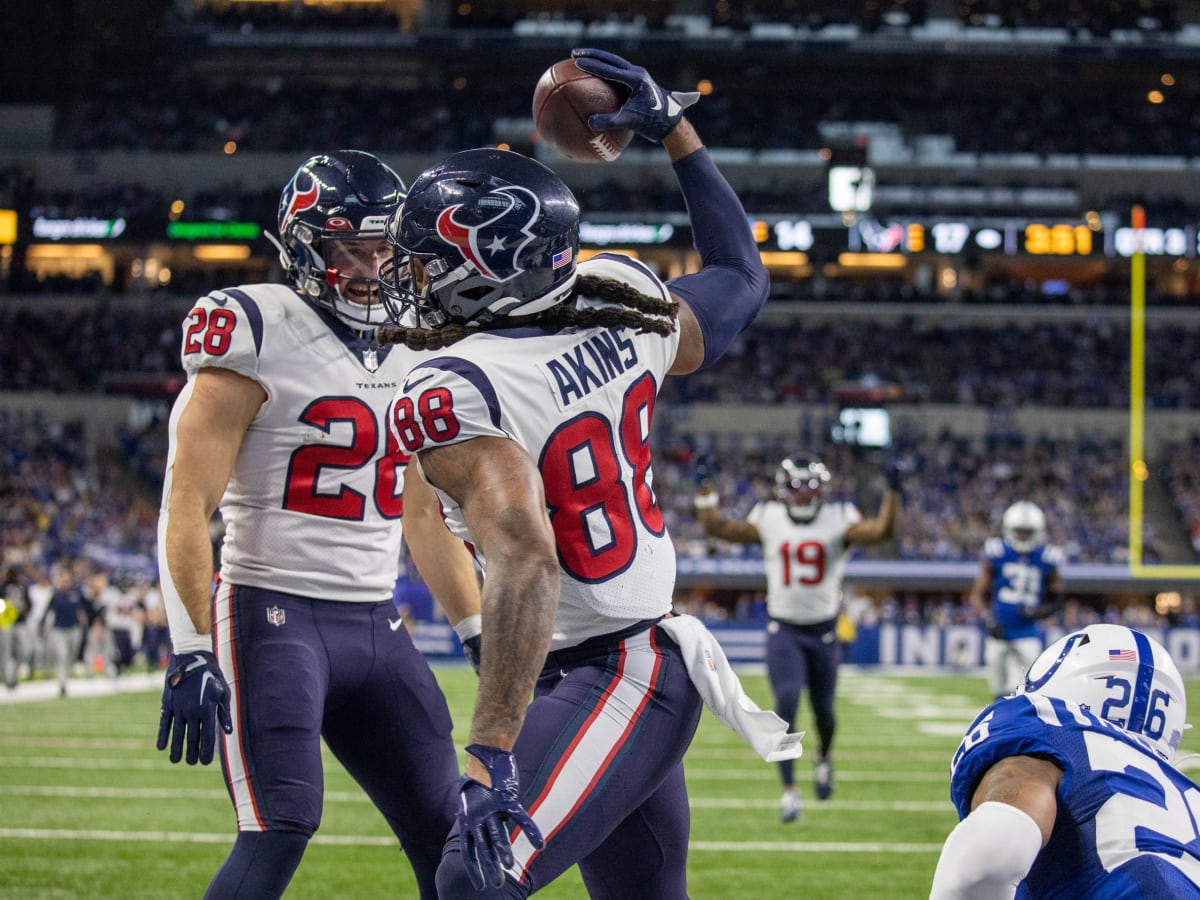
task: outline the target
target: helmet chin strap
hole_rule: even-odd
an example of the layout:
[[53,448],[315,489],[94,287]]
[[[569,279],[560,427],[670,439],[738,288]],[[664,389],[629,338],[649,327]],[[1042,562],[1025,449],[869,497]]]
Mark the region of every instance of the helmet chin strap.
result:
[[289,270],[293,264],[289,253],[278,236],[272,233],[264,230],[263,235],[278,251],[281,264],[285,271]]

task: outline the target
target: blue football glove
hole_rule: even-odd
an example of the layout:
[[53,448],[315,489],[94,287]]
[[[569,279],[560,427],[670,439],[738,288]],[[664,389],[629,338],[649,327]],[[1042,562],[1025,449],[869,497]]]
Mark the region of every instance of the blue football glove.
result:
[[908,472],[909,466],[899,459],[895,457],[890,457],[886,462],[884,468],[884,475],[887,488],[893,491],[900,492],[903,478]]
[[461,642],[464,655],[475,671],[476,675],[480,673],[481,646],[481,635],[476,635]]
[[214,757],[217,723],[227,734],[232,732],[230,706],[231,692],[213,654],[205,650],[172,655],[165,679],[156,749],[165,750],[171,737],[170,762],[177,763],[182,758],[185,738],[187,743],[186,761],[190,765],[211,763]]
[[541,849],[544,843],[540,831],[520,802],[518,778],[514,759],[511,753],[494,747],[472,744],[465,749],[484,765],[492,780],[491,788],[465,775],[460,778],[460,807],[457,818],[463,841],[463,852],[469,878],[477,890],[483,890],[486,884],[498,888],[505,884],[505,869],[515,864],[506,823],[510,820],[523,830],[534,847]]
[[658,143],[677,126],[685,109],[696,103],[700,96],[698,92],[665,92],[650,76],[645,68],[632,64],[621,57],[603,50],[582,48],[572,50],[572,56],[580,69],[605,80],[623,85],[628,91],[630,97],[621,108],[613,113],[592,114],[588,123],[595,130],[628,129],[651,142]]

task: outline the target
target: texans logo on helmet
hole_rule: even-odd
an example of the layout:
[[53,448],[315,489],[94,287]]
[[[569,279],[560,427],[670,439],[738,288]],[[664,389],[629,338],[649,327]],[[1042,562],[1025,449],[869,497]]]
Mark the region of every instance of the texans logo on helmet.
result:
[[316,179],[309,175],[311,186],[305,191],[300,191],[295,180],[289,185],[292,195],[282,219],[284,223],[288,223],[295,214],[314,207],[318,202],[320,191],[320,186]]
[[[516,263],[522,250],[535,236],[528,230],[540,213],[540,206],[537,196],[527,189],[509,186],[490,191],[487,197],[500,197],[506,204],[496,215],[479,225],[467,226],[455,220],[455,213],[463,207],[457,205],[446,208],[437,216],[436,225],[438,236],[453,246],[487,278],[501,282],[512,279],[525,270]],[[525,235],[511,247],[506,245],[505,235]],[[498,272],[508,272],[503,277]]]

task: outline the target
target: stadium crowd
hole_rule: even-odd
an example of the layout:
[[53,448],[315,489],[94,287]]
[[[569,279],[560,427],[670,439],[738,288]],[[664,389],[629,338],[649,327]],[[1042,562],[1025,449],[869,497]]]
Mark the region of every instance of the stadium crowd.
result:
[[[164,658],[161,605],[154,582],[155,479],[161,478],[165,433],[162,422],[123,434],[121,448],[111,456],[87,453],[79,424],[54,422],[43,417],[0,413],[5,450],[0,492],[4,498],[3,537],[6,599],[18,605],[22,636],[13,660],[25,674],[50,664],[39,636],[53,575],[64,570],[85,586],[103,572],[133,618],[133,643],[148,666],[159,666]],[[1123,508],[1126,461],[1120,440],[1027,438],[1004,428],[1001,416],[991,434],[979,440],[946,433],[898,435],[894,451],[907,458],[914,471],[907,481],[896,543],[859,556],[948,562],[973,560],[1012,496],[1031,498],[1045,509],[1052,524],[1050,538],[1061,545],[1069,562],[1124,562],[1128,539]],[[697,484],[712,483],[726,500],[730,515],[742,515],[772,490],[772,475],[780,459],[795,450],[795,439],[771,435],[668,434],[656,462],[656,490],[681,559],[757,558],[758,545],[726,545],[705,538],[690,505]],[[845,444],[824,447],[824,460],[835,474],[834,493],[872,509],[879,492],[878,465]],[[972,617],[959,596],[931,604],[887,597],[861,612],[864,621],[971,622]],[[1200,524],[1195,458],[1200,436],[1192,436],[1188,447],[1163,464],[1173,479],[1180,517],[1196,542]],[[104,609],[116,602],[111,598],[104,604],[86,603],[88,628],[80,634],[77,661],[115,674],[115,643],[107,635]],[[756,621],[761,615],[761,596],[748,591],[732,606],[704,602],[705,591],[681,591],[681,603],[711,618]],[[829,423],[808,418],[798,423],[799,437],[809,446],[819,446]],[[1154,560],[1155,532],[1152,526],[1145,533],[1147,560]],[[1118,607],[1094,613],[1112,621]]]
[[[663,387],[670,409],[685,409],[689,403],[831,404],[842,390],[901,390],[903,403],[948,403],[994,410],[989,434],[974,438],[948,432],[897,434],[900,449],[918,462],[894,556],[905,559],[963,560],[972,558],[1005,499],[1019,493],[1041,504],[1061,527],[1068,560],[1120,562],[1127,537],[1117,498],[1123,497],[1124,462],[1120,442],[1083,435],[1068,439],[1016,432],[1005,412],[1027,405],[1119,411],[1128,407],[1127,326],[1104,322],[1032,323],[1010,328],[986,324],[925,326],[912,318],[895,322],[839,321],[784,328],[764,320],[751,327],[721,364]],[[158,385],[160,399],[178,387],[177,328],[186,306],[178,302],[114,308],[99,301],[66,311],[39,310],[23,304],[0,310],[0,390],[100,391],[113,386],[124,375],[146,376],[143,384]],[[707,477],[720,477],[722,493],[749,502],[765,489],[776,462],[795,448],[776,437],[750,435],[734,440],[682,432],[677,411],[658,424],[676,433],[658,476],[663,494],[687,496],[692,486]],[[1200,409],[1199,329],[1166,324],[1149,328],[1146,393],[1150,409]],[[1194,453],[1170,452],[1163,455],[1163,477],[1172,479],[1181,525],[1195,541],[1200,533]],[[121,453],[153,489],[161,475],[162,426],[128,437]],[[670,525],[686,556],[711,554],[683,503]],[[826,444],[833,412],[824,419],[798,422],[800,443],[812,447]],[[834,471],[851,476],[855,466],[834,459]],[[842,486],[854,492],[854,478]]]
[[[0,476],[0,543],[3,578],[0,629],[8,632],[0,667],[5,683],[12,689],[22,677],[51,677],[57,663],[51,633],[59,629],[53,613],[58,593],[71,596],[78,609],[78,618],[67,617],[63,638],[69,673],[101,673],[114,677],[138,664],[154,670],[165,666],[170,651],[166,619],[153,562],[157,509],[147,484],[115,453],[88,453],[80,423],[55,421],[39,414],[21,415],[0,410],[0,432],[4,453]],[[137,444],[131,436],[127,450]]]
[[[509,81],[480,78],[442,91],[427,86],[411,89],[369,84],[338,88],[320,87],[328,102],[314,108],[311,100],[315,85],[280,79],[258,86],[239,82],[222,85],[189,83],[165,70],[152,80],[104,85],[103,92],[84,98],[62,130],[63,149],[181,152],[214,150],[232,140],[243,150],[300,152],[333,143],[437,155],[455,147],[484,145],[497,139],[492,120],[471,115],[469,111],[486,107],[499,120],[520,121],[530,118],[527,93],[513,90]],[[1087,91],[1082,83],[1063,86],[1055,93],[1033,89],[999,95],[959,84],[943,87],[918,83],[905,86],[912,94],[848,93],[838,84],[796,92],[765,92],[749,77],[744,86],[730,78],[698,112],[714,146],[766,150],[814,149],[825,122],[876,123],[900,127],[906,136],[943,135],[953,139],[948,151],[968,153],[1200,156],[1200,139],[1192,125],[1190,111],[1197,99],[1194,90],[1181,85],[1169,104],[1146,104],[1140,82],[1129,94],[1106,97],[1103,106],[1067,104],[1070,93]],[[345,117],[344,109],[377,109],[378,116]],[[301,118],[307,123],[301,137],[291,124]]]
[[[1196,215],[1200,208],[1179,195],[1150,190],[1133,193],[1122,187],[1095,186],[1085,193],[1067,179],[1036,184],[1027,176],[1014,176],[999,185],[986,185],[978,175],[956,173],[953,185],[906,174],[894,175],[880,172],[872,215],[879,218],[925,216],[999,216],[1019,213],[1075,218],[1083,205],[1100,209],[1125,210],[1135,202],[1151,210],[1156,222],[1180,222]],[[238,181],[166,190],[149,188],[131,175],[64,187],[45,186],[35,163],[0,166],[0,203],[28,211],[31,218],[119,217],[148,221],[165,219],[172,204],[179,200],[184,208],[180,221],[233,221],[270,222],[276,211],[277,198]],[[821,171],[809,174],[783,169],[772,170],[769,174],[733,172],[748,210],[755,215],[792,214],[824,209],[829,189]],[[684,213],[672,183],[647,173],[634,179],[608,178],[576,187],[586,213]],[[979,293],[1007,300],[1021,296],[1023,289],[998,279]],[[474,136],[483,143],[495,142],[496,136]]]
[[[833,404],[844,389],[897,388],[904,403],[978,406],[997,413],[986,435],[900,431],[894,449],[913,465],[895,544],[871,555],[907,560],[972,561],[1007,503],[1019,495],[1042,505],[1070,562],[1124,562],[1126,461],[1121,441],[1090,435],[1069,438],[1014,432],[1004,413],[1032,403],[1042,407],[1113,411],[1127,408],[1129,326],[1102,316],[1066,321],[934,321],[931,317],[815,319],[802,309],[807,301],[933,305],[947,300],[902,278],[814,279],[779,282],[773,301],[794,301],[796,328],[764,320],[750,329],[721,364],[663,387],[664,411],[696,403]],[[832,126],[865,123],[908,144],[939,135],[948,153],[1131,155],[1164,158],[1200,156],[1192,80],[1162,86],[1167,103],[1148,102],[1141,78],[1092,91],[1088,66],[1062,65],[1043,78],[1031,69],[1010,85],[953,76],[965,60],[951,53],[881,91],[854,69],[807,81],[804,93],[763,59],[713,53],[715,91],[694,109],[696,123],[714,146],[759,150],[816,150]],[[188,53],[148,52],[136,77],[89,78],[56,109],[53,149],[80,153],[80,166],[102,151],[217,152],[228,141],[243,151],[278,151],[302,156],[309,148],[333,144],[436,154],[497,141],[493,122],[528,120],[528,97],[507,79],[479,77],[505,45],[484,43],[468,77],[450,78],[443,67],[401,85],[380,77],[319,86],[322,103],[313,103],[316,76],[235,78],[175,65]],[[77,425],[2,413],[3,564],[11,600],[21,596],[23,623],[36,623],[54,574],[62,570],[86,587],[100,572],[139,609],[134,618],[151,642],[142,652],[151,667],[162,661],[152,570],[154,520],[166,442],[163,422],[123,432],[117,454],[91,455]],[[179,383],[178,324],[193,298],[214,287],[212,271],[182,270],[160,285],[130,282],[130,273],[40,276],[18,265],[0,279],[0,391],[108,391],[128,375],[162,398]],[[870,508],[878,491],[877,470],[846,446],[826,444],[831,422],[817,415],[800,419],[792,439],[749,433],[734,437],[688,432],[679,416],[661,414],[655,487],[682,558],[753,557],[759,548],[723,546],[703,538],[690,505],[695,486],[711,480],[739,515],[769,491],[772,470],[797,444],[819,449],[838,478],[837,489]],[[47,187],[33,163],[0,163],[0,207],[62,220],[95,215],[161,219],[171,202],[182,199],[187,220],[274,222],[278,192],[240,183],[211,183],[172,194],[142,184],[135,173],[90,173],[69,188]],[[924,2],[809,3],[744,1],[688,4],[691,20],[669,20],[670,3],[647,17],[640,3],[603,3],[602,25],[679,33],[706,18],[708,33],[738,33],[774,23],[811,34],[832,26],[882,34],[926,25]],[[966,0],[953,5],[956,28],[1059,28],[1069,42],[1129,34],[1167,42],[1182,33],[1175,3],[1153,0],[1135,5]],[[186,17],[166,22],[167,39],[231,30],[250,40],[273,29],[421,30],[403,1],[381,11],[288,4],[197,3]],[[1149,322],[1146,401],[1155,410],[1200,410],[1200,327]],[[997,272],[963,284],[951,298],[961,305],[1116,307],[1128,304],[1128,283],[1113,277],[1050,292],[1042,281]],[[1066,168],[1049,173],[1034,164],[1008,178],[1003,188],[1051,187],[1079,197],[1060,211],[1051,191],[1038,210],[1078,214],[1082,203],[1109,210],[1143,202],[1159,215],[1193,216],[1200,207],[1152,185],[1137,193],[1127,180],[1084,191]],[[1154,468],[1174,503],[1175,522],[1200,555],[1200,434],[1160,453]],[[585,210],[597,212],[683,212],[677,188],[668,178],[604,178],[579,191]],[[751,214],[823,209],[828,198],[826,180],[776,167],[738,190]],[[530,4],[515,1],[447,10],[446,26],[511,30],[549,21]],[[970,614],[953,598],[940,605],[886,597],[870,614],[891,621],[959,620]],[[912,176],[914,187],[984,188],[978,168]],[[963,213],[931,191],[894,207],[896,215]],[[1194,305],[1193,292],[1150,287],[1151,309]],[[709,615],[755,619],[758,601],[749,593],[735,607],[711,606]],[[79,298],[74,308],[3,302],[10,296]],[[47,665],[44,651],[21,650],[25,670]],[[601,5],[580,2],[557,19],[591,16]],[[1157,525],[1147,523],[1147,558],[1156,557]],[[971,215],[1005,212],[984,198]],[[133,308],[123,295],[141,292],[153,301]],[[220,283],[236,283],[241,273],[226,267]],[[81,643],[78,661],[95,658]]]
[[[665,32],[699,26],[745,32],[757,25],[786,24],[814,32],[830,26],[855,28],[867,33],[882,29],[895,31],[926,25],[931,12],[928,0],[857,0],[843,3],[832,0],[707,0],[685,4],[661,3],[649,7],[634,0],[578,0],[555,7],[526,0],[506,0],[497,3],[458,5],[445,23],[456,28],[515,29],[528,22],[579,23],[600,20],[604,23]],[[961,0],[947,7],[957,26],[980,29],[1028,28],[1061,30],[1069,34],[1103,36],[1122,31],[1169,35],[1180,28],[1178,5],[1174,0],[1146,0],[1136,4],[1042,3],[1035,0]],[[393,0],[377,8],[338,7],[334,12],[307,4],[232,4],[222,0],[202,0],[193,6],[176,5],[170,13],[179,24],[211,24],[235,29],[285,27],[358,29],[369,27],[410,29],[419,26],[412,2]]]
[[[1098,318],[1067,322],[941,322],[925,317],[826,319],[790,310],[785,317],[760,321],[751,327],[719,365],[668,384],[663,393],[674,403],[834,403],[840,390],[890,386],[901,402],[950,403],[1010,410],[1027,404],[1082,409],[1125,409],[1128,403],[1128,323]],[[192,300],[174,290],[149,303],[130,304],[110,295],[69,308],[0,303],[0,390],[92,391],[101,389],[118,374],[178,375],[178,325]],[[1200,409],[1200,327],[1186,322],[1149,323],[1146,334],[1146,405],[1155,410]],[[214,286],[197,284],[203,293]]]

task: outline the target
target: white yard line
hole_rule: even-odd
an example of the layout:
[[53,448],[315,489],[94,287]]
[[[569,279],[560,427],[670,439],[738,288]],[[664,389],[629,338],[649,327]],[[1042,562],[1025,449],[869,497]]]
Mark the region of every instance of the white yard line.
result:
[[[230,844],[234,838],[231,833],[197,833],[181,832],[45,829],[21,828],[0,828],[0,839],[23,840],[136,842],[193,844]],[[832,842],[774,842],[696,841],[689,844],[690,852],[796,852],[839,853],[934,853],[941,851],[941,844],[861,842],[850,843]],[[385,837],[316,834],[311,843],[327,845],[392,847],[396,842],[394,838]]]

